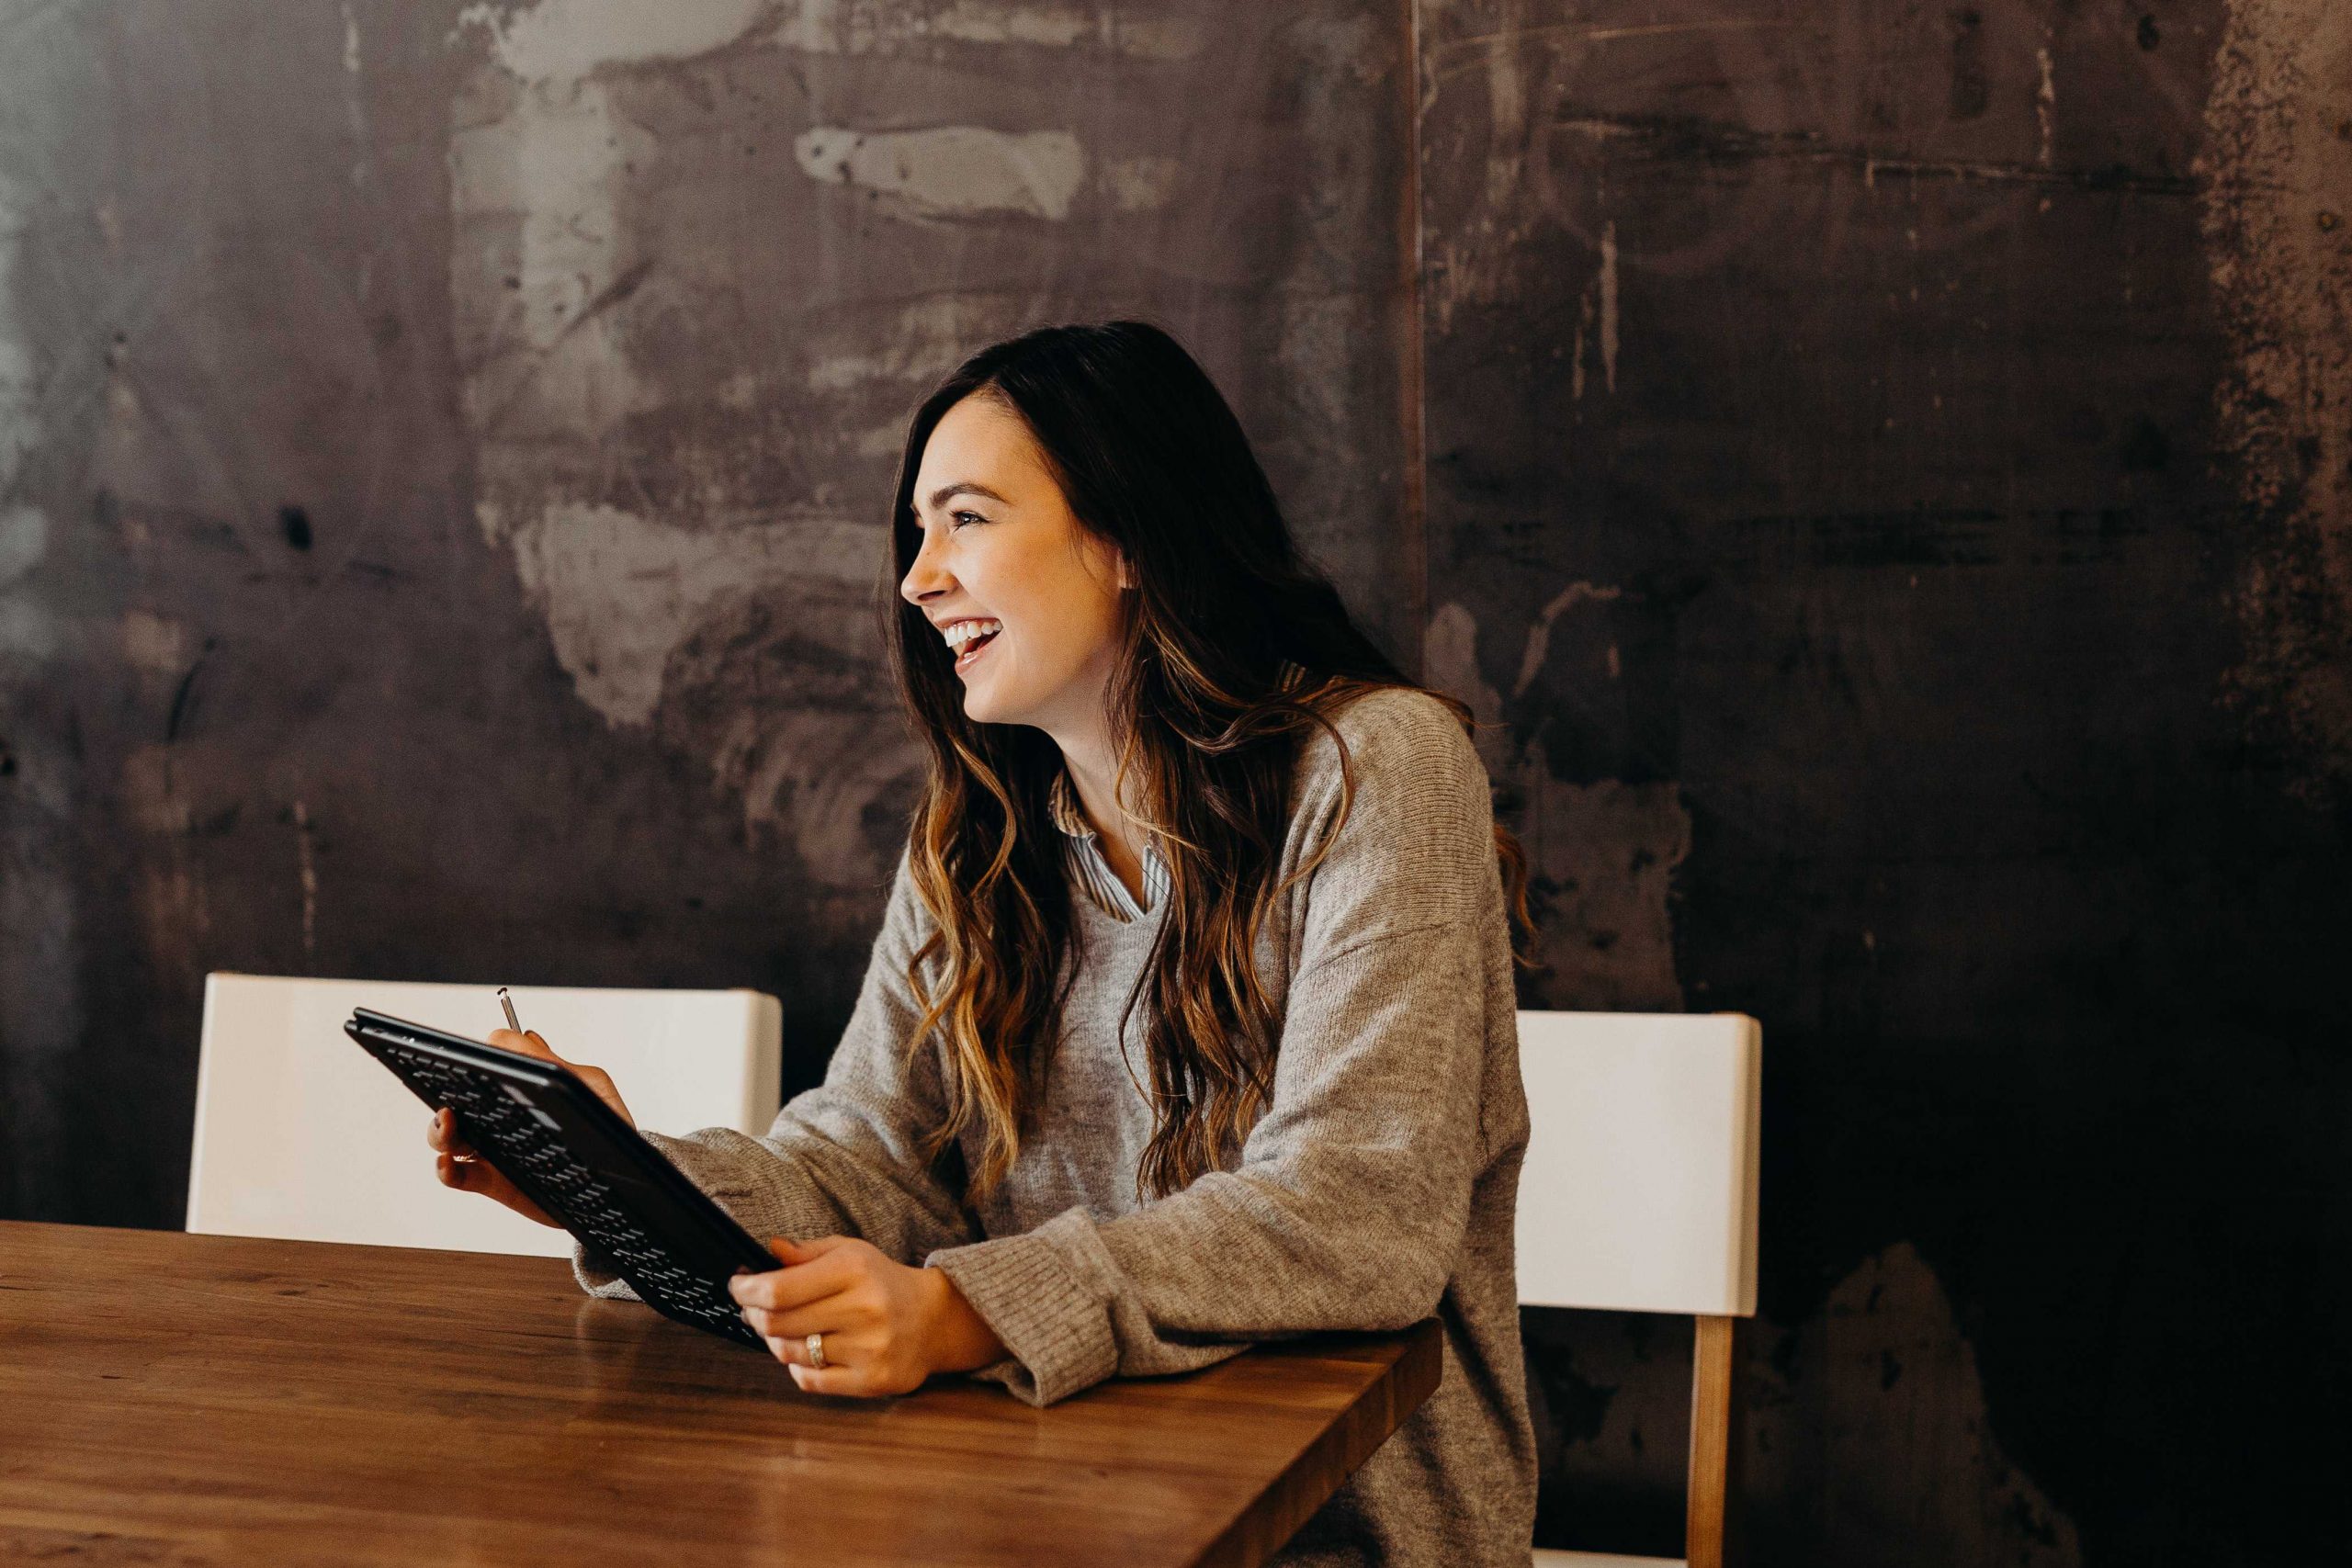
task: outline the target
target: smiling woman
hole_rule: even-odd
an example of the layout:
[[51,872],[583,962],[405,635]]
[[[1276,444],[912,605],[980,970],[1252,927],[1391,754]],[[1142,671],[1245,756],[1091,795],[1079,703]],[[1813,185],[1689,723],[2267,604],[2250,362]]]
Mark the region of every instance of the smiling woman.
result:
[[[1241,428],[1204,373],[1157,328],[1118,322],[1042,330],[980,353],[946,379],[912,417],[893,510],[897,674],[930,769],[860,998],[823,1085],[786,1105],[764,1139],[716,1128],[652,1141],[775,1250],[782,1268],[734,1281],[747,1318],[812,1393],[899,1393],[938,1373],[977,1371],[1042,1404],[1108,1378],[1194,1370],[1269,1337],[1442,1323],[1445,1362],[1439,1390],[1300,1531],[1282,1561],[1449,1564],[1526,1560],[1535,1472],[1518,1337],[1511,1225],[1528,1119],[1520,1086],[1509,903],[1521,878],[1458,706],[1412,686],[1355,626],[1330,584],[1301,558]],[[436,1125],[444,1180],[517,1202]],[[628,1288],[584,1254],[582,1282],[606,1295]]]

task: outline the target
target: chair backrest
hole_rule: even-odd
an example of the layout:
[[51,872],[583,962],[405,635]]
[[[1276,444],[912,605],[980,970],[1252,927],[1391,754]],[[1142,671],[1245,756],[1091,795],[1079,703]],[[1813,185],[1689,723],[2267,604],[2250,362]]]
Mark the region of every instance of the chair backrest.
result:
[[1521,1063],[1532,1125],[1515,1212],[1519,1300],[1525,1304],[1729,1316],[1753,1316],[1756,1298],[1760,1056],[1760,1027],[1742,1014],[1623,1014],[1522,1011],[1519,1016]]
[[[356,1005],[480,1040],[504,1022],[492,986],[279,977],[212,973],[207,982],[187,1223],[190,1232],[540,1255],[568,1254],[570,1238],[480,1198],[439,1186],[424,1137],[429,1113],[402,1084],[342,1032]],[[520,1020],[564,1056],[610,1071],[639,1124],[670,1131],[718,1124],[764,1134],[778,1105],[781,1010],[776,998],[753,991],[671,991],[514,987],[511,991]]]

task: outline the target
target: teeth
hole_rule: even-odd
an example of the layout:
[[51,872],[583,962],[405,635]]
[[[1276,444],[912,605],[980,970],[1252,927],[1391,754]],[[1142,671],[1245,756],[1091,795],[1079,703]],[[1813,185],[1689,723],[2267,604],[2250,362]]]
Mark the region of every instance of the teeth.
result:
[[969,643],[978,637],[1001,630],[1001,622],[991,619],[959,621],[948,624],[941,628],[942,635],[949,646],[960,653]]

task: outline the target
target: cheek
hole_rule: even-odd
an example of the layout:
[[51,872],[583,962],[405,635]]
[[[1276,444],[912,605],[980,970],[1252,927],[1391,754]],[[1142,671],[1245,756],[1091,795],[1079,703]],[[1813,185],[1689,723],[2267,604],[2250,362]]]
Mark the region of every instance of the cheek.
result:
[[1019,632],[1020,662],[1039,673],[1067,676],[1083,668],[1118,635],[1117,604],[1064,542],[1056,540],[1051,546],[1030,553],[1021,562],[1001,561],[990,590],[974,592],[1007,620],[1008,627]]
[[1032,619],[1035,631],[1030,649],[1038,672],[1062,681],[1093,674],[1116,650],[1120,629],[1116,602],[1105,597],[1096,586],[1082,580],[1066,585],[1066,592]]
[[978,720],[1007,721],[1061,699],[1073,688],[1099,680],[1115,654],[1122,627],[1119,598],[1110,567],[1091,570],[1067,536],[1019,540],[1001,536],[958,568],[958,576],[978,602],[1005,621],[1008,633],[997,646],[993,670],[973,679],[967,712]]

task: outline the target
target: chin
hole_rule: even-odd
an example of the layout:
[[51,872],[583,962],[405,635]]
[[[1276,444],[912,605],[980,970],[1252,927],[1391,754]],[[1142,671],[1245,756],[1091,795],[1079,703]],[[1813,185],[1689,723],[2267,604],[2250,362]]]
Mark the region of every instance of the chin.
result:
[[1004,710],[1004,705],[995,700],[984,690],[967,686],[964,694],[963,710],[967,718],[974,723],[995,724],[1016,722],[1015,718]]
[[1042,728],[1039,722],[1045,712],[1037,704],[1022,701],[1020,694],[993,691],[984,685],[979,687],[967,686],[964,697],[964,714],[973,723],[997,725],[1026,725]]

